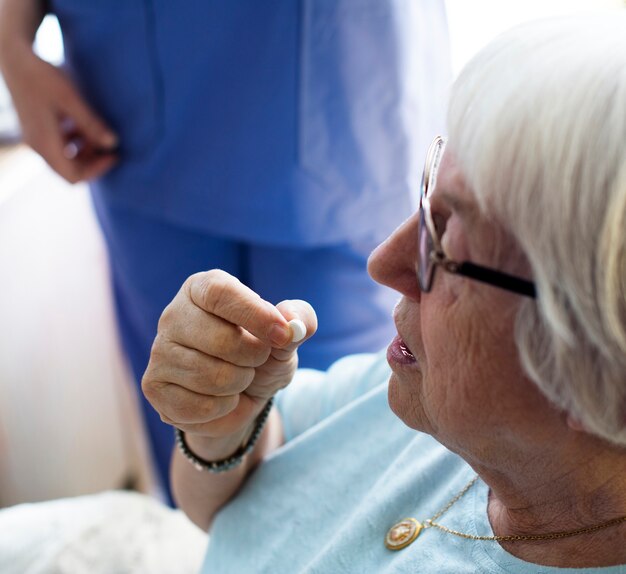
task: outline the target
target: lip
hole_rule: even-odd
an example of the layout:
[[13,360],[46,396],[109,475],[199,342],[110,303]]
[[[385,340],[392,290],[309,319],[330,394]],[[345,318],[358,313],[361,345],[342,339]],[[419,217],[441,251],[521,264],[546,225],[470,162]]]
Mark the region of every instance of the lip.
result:
[[411,352],[406,345],[400,335],[396,335],[388,347],[387,352],[387,360],[391,367],[395,365],[416,365],[417,363],[415,356]]

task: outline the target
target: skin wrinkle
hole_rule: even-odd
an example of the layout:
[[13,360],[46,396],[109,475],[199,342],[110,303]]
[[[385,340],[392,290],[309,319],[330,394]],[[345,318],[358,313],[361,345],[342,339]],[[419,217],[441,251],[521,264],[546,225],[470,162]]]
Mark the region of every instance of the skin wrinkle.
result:
[[[209,343],[214,346],[218,345],[217,349],[213,351],[227,361],[235,357],[242,361],[246,361],[246,366],[254,367],[264,363],[269,356],[270,350],[269,346],[264,344],[241,327],[215,317],[209,317],[205,311],[198,307],[189,307],[182,312],[183,320],[174,323],[174,328],[170,328],[170,338],[194,347],[198,352],[203,353],[205,349],[209,347]],[[212,323],[220,323],[224,335],[218,340],[208,339]],[[205,329],[188,330],[190,325],[202,325],[206,325]],[[167,323],[169,316],[161,320]]]
[[[489,297],[498,296],[502,291],[469,281],[463,278],[446,273],[440,270],[435,280],[446,284],[444,290],[452,292],[449,297],[441,303],[452,320],[446,323],[453,332],[451,338],[456,344],[459,365],[492,365],[489,354],[485,355],[482,347],[476,347],[475,341],[480,341],[485,334],[495,340],[502,338],[503,332],[502,325],[512,320],[515,314],[514,310],[499,323],[500,329],[496,332],[496,326],[484,321],[475,321],[472,315],[462,316],[469,311],[464,304],[467,298],[478,297],[486,301]],[[464,234],[465,223],[454,211],[454,206],[460,203],[465,205],[464,213],[474,212],[466,202],[452,201],[450,207],[450,219],[455,221],[455,226],[447,225],[444,239],[448,239],[451,244],[459,243]],[[450,392],[461,397],[461,403],[471,401],[472,385],[465,385],[460,377],[460,370],[445,388],[450,387]],[[445,372],[446,365],[432,360],[432,372]],[[493,409],[485,408],[485,416],[489,416],[497,406],[499,395],[492,399]],[[488,378],[501,378],[505,374],[497,370],[494,374],[488,373]],[[461,248],[456,248],[457,253],[467,252],[467,258],[475,259],[474,254]],[[458,450],[458,446],[446,440],[448,446],[454,450]],[[426,324],[437,324],[436,318],[431,321],[426,317]],[[471,236],[480,238],[482,234],[475,232]],[[425,294],[422,301],[426,301],[430,294]],[[488,424],[484,416],[481,424]],[[428,332],[423,335],[427,340]]]
[[[199,307],[211,311],[227,307],[228,303],[227,283],[231,282],[230,277],[224,277],[223,271],[217,270],[211,270],[202,280],[199,285],[195,283],[186,283],[191,300]],[[192,288],[197,286],[197,289]],[[226,300],[226,305],[223,304]]]
[[[521,63],[532,60],[525,86],[519,83],[522,73],[503,83],[502,76],[477,63],[465,79],[461,79],[452,99],[449,130],[466,170],[496,211],[514,227],[515,234],[537,266],[535,275],[542,294],[542,312],[548,329],[576,346],[573,352],[555,338],[546,353],[569,365],[570,373],[563,373],[555,360],[543,370],[538,366],[546,356],[537,345],[526,351],[527,363],[538,383],[563,408],[586,414],[586,426],[609,441],[626,443],[624,428],[616,407],[624,398],[623,386],[609,376],[612,364],[617,366],[623,353],[612,347],[607,331],[607,317],[617,317],[603,297],[603,290],[615,288],[615,281],[597,274],[602,223],[608,214],[617,214],[610,201],[622,195],[624,166],[624,108],[614,103],[624,101],[624,50],[615,49],[622,41],[610,35],[612,25],[623,26],[623,22],[603,22],[596,30],[606,29],[605,38],[598,38],[589,22],[580,26],[578,44],[573,43],[571,31],[582,23],[566,25],[550,34],[563,62],[551,70],[553,54],[539,51],[532,55],[535,43],[517,38],[518,45],[509,55]],[[584,363],[593,351],[590,341],[599,349],[596,375],[583,373]],[[495,70],[508,66],[501,47],[490,54]],[[564,291],[571,300],[570,308],[557,301],[551,305],[549,298]],[[616,253],[614,242],[604,253]],[[549,104],[561,100],[560,108]],[[467,113],[470,101],[475,111]],[[499,187],[509,181],[509,190]]]
[[[494,500],[493,493],[489,493],[492,506],[490,513],[491,522],[502,520],[505,514],[507,524],[515,524],[517,528],[509,533],[516,534],[530,534],[538,532],[550,532],[554,530],[553,522],[563,519],[571,523],[571,528],[583,528],[589,526],[589,520],[599,522],[605,519],[606,515],[612,511],[615,501],[613,496],[605,496],[602,491],[613,490],[605,487],[609,485],[609,479],[605,479],[592,489],[594,505],[584,505],[572,515],[571,500],[571,495],[565,493],[561,496],[552,497],[547,508],[544,500],[533,504],[526,502],[516,506],[510,503],[505,506]],[[536,479],[536,486],[535,491],[540,495],[545,490],[554,491],[553,480],[547,479],[543,482],[540,475]],[[577,473],[573,468],[560,473],[560,480],[566,480]],[[587,500],[589,493],[583,489],[578,493],[581,500]],[[589,460],[588,464],[592,470],[596,468],[596,460]],[[519,489],[519,485],[510,482],[512,490]],[[528,468],[538,468],[531,461]],[[529,498],[532,499],[533,492],[529,492]],[[549,476],[555,476],[551,471]],[[504,474],[501,478],[507,479]]]
[[[206,381],[197,373],[203,372],[200,367],[205,364],[217,365],[212,382],[219,387],[212,393],[219,396],[223,396],[240,392],[249,385],[254,376],[254,369],[250,367],[235,367],[230,363],[204,354],[197,350],[188,348],[170,341],[163,345],[165,351],[171,359],[168,373],[156,377],[156,379],[171,380],[172,376],[183,381],[184,387],[192,391],[200,392]],[[222,381],[231,383],[220,390]]]
[[207,413],[213,415],[216,411],[223,412],[227,410],[221,406],[223,403],[214,401],[210,398],[192,391],[180,392],[180,389],[170,384],[167,388],[169,404],[164,415],[169,419],[178,421],[184,424],[193,424],[198,422],[206,417]]
[[[392,410],[410,427],[431,434],[446,447],[462,456],[491,486],[488,515],[496,534],[535,534],[586,527],[615,517],[616,509],[625,507],[626,501],[616,499],[614,489],[608,488],[603,498],[596,484],[606,470],[592,470],[593,461],[584,462],[579,452],[604,453],[605,443],[568,426],[566,414],[554,407],[522,369],[514,335],[518,311],[527,301],[515,294],[437,269],[431,292],[420,294],[414,271],[416,252],[417,218],[413,218],[373,254],[370,266],[373,278],[400,291],[404,296],[396,308],[395,318],[399,334],[416,358],[418,364],[395,366],[389,384],[389,400]],[[457,192],[465,203],[462,212],[471,213],[466,203],[473,200],[447,151],[441,161],[438,185],[431,200],[449,257],[467,259],[517,275],[528,272],[528,263],[509,237],[504,239],[506,249],[496,246],[504,231],[477,211],[470,224],[454,208],[459,202],[447,200]],[[607,553],[578,555],[572,548],[580,548],[579,542],[566,539],[533,546],[528,544],[506,545],[508,551],[526,560],[531,559],[541,564],[574,565],[591,560],[605,565]],[[606,532],[588,534],[590,546],[605,539]],[[588,491],[579,492],[581,476],[586,474]],[[623,457],[615,456],[616,468],[624,470]],[[437,196],[440,184],[446,191],[446,201]],[[575,504],[579,500],[594,500],[594,504]],[[597,505],[595,500],[604,498],[605,503]],[[503,257],[501,266],[494,257]],[[504,258],[506,252],[514,255]]]
[[[480,210],[474,199],[474,193],[451,153],[447,153],[442,159],[439,169],[444,174],[442,178],[437,177],[437,191],[431,199],[431,212],[434,219],[440,216],[448,220],[445,225],[446,233],[439,233],[445,250],[451,258],[459,261],[468,260],[527,278],[532,277],[530,264],[523,255],[521,249],[492,215],[481,215]],[[464,241],[453,241],[450,237],[450,227],[455,235],[463,237]],[[485,220],[489,224],[484,226]],[[484,225],[478,225],[482,221]]]
[[[233,296],[233,290],[241,287],[241,281],[221,270],[215,269],[204,273],[200,282],[191,282],[189,278],[185,283],[190,298],[201,310],[220,315],[224,317],[229,317],[231,322],[235,324],[253,324],[257,313],[256,306],[250,305],[241,305],[239,300]],[[257,304],[261,300],[261,296],[246,287],[246,296]],[[267,302],[263,302],[266,309],[273,314],[277,311]]]
[[[472,290],[474,295],[478,294],[485,299],[484,286],[477,286],[475,282],[470,282],[465,279],[448,274],[438,269],[435,281],[454,285],[456,292],[451,293],[443,305],[446,314],[454,318],[458,313],[455,303],[461,301],[461,309],[463,298],[468,296],[467,291]],[[447,225],[444,235],[444,241],[454,241],[455,238],[460,237],[465,223],[459,215],[454,212],[454,206],[463,203],[465,213],[472,213],[476,211],[470,208],[466,200],[462,199],[458,201],[451,200],[449,206],[441,206],[441,201],[433,196],[433,208],[442,207],[442,212],[448,216],[452,223]],[[489,358],[480,359],[480,349],[474,350],[472,340],[481,340],[474,335],[484,329],[484,325],[479,326],[473,322],[469,322],[469,329],[464,321],[463,326],[455,335],[459,340],[458,348],[465,350],[461,364],[468,361],[473,362],[485,360]],[[461,176],[457,170],[453,170],[451,177],[442,178],[439,183],[444,182],[447,190],[455,185],[463,185]],[[461,389],[465,398],[472,392],[468,389],[463,390],[463,385],[454,385],[456,392]],[[451,329],[455,329],[461,322],[453,320],[448,322]],[[433,364],[431,368],[436,372],[441,369],[445,369],[445,365]],[[440,417],[439,413],[437,417],[428,415],[430,424],[434,427],[433,421]],[[427,390],[424,399],[429,400],[431,396]],[[456,250],[454,254],[459,253],[465,254],[465,250]],[[424,344],[427,349],[431,347],[426,340]],[[446,400],[444,396],[439,404],[445,404]],[[437,320],[430,322],[427,318],[425,322],[437,324]],[[430,334],[426,332],[422,334],[426,339]],[[480,238],[478,234],[472,233],[472,237]],[[430,365],[427,356],[424,365]],[[443,167],[447,164],[444,156]],[[449,201],[451,196],[448,191],[447,197]],[[429,298],[428,293],[423,298]],[[442,385],[443,390],[448,387]]]
[[[394,413],[411,427],[417,430],[421,430],[411,425],[408,421],[417,420],[425,416],[428,422],[425,428],[431,428],[436,433],[436,417],[430,420],[428,412],[422,412],[421,407],[424,401],[405,400],[399,391],[400,387],[393,384],[390,379],[389,390],[389,403]],[[406,306],[408,302],[403,298],[397,305],[394,314],[399,332],[405,332],[404,325],[418,324],[419,318],[407,316]],[[416,359],[418,365],[425,365],[426,363],[420,351],[424,346],[406,342]],[[409,407],[410,412],[404,412]],[[420,383],[414,382],[416,386]],[[423,378],[423,370],[421,374]],[[410,327],[405,330],[408,331]],[[392,373],[392,380],[394,376]]]
[[[486,512],[495,534],[543,534],[596,525],[626,514],[626,435],[608,409],[624,400],[624,362],[617,352],[602,363],[577,336],[605,337],[598,327],[604,319],[588,308],[587,295],[597,296],[586,280],[593,267],[600,211],[611,205],[605,199],[616,192],[590,175],[611,173],[624,157],[610,158],[601,150],[623,151],[624,110],[619,106],[609,114],[602,86],[624,87],[624,49],[624,19],[611,16],[594,24],[586,17],[530,24],[498,41],[471,62],[452,88],[448,130],[452,139],[441,164],[438,187],[431,198],[435,222],[450,256],[535,280],[539,296],[535,301],[437,268],[431,291],[423,295],[416,280],[417,217],[410,218],[373,255],[369,266],[374,278],[404,295],[394,317],[399,335],[417,359],[401,355],[396,338],[390,349],[389,399],[392,410],[411,428],[423,430],[463,457],[489,487],[487,506],[478,509],[480,525]],[[626,564],[626,522],[605,530],[565,539],[501,545],[523,560],[562,568]],[[279,446],[283,440],[267,441],[274,429],[271,419],[252,457],[228,477],[196,477],[180,455],[173,461],[186,485],[176,489],[193,515],[202,514],[194,508],[210,508],[209,517],[236,491],[252,465]],[[244,392],[239,406],[248,411],[245,425],[230,420],[220,441],[196,437],[191,447],[212,457],[232,452],[258,411]],[[257,308],[245,328],[266,343],[268,323],[284,327],[284,320],[249,296],[242,284],[230,283],[243,305]],[[595,423],[586,427],[604,438],[590,435],[582,425],[571,424],[565,412],[574,413]],[[282,382],[283,368],[271,360],[267,370]],[[258,389],[273,378],[259,371],[252,386]],[[217,272],[210,277],[225,290],[228,279]],[[236,323],[236,310],[224,303],[227,319]],[[574,177],[576,153],[586,168]],[[461,529],[450,514],[442,523]],[[452,150],[460,156],[465,179]],[[610,446],[613,434],[622,446]],[[576,308],[584,320],[571,318]],[[425,476],[436,486],[438,476]],[[506,570],[507,557],[499,555]],[[571,328],[582,324],[580,334]]]

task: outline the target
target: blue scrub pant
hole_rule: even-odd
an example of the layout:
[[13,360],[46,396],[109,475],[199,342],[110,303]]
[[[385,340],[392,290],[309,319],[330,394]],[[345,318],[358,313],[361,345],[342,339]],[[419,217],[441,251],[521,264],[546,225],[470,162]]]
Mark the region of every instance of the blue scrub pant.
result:
[[334,360],[351,353],[378,351],[389,342],[395,332],[390,313],[398,297],[396,293],[373,282],[366,273],[366,260],[375,244],[346,244],[317,248],[296,248],[255,245],[212,236],[107,205],[94,195],[95,209],[108,246],[118,324],[124,349],[129,360],[137,385],[155,466],[163,487],[169,498],[169,467],[174,434],[143,396],[139,385],[147,364],[159,317],[164,308],[173,298],[186,278],[193,273],[214,268],[220,268],[236,276],[265,299],[275,304],[284,299],[302,299],[308,301],[317,312],[319,328],[314,337],[299,349],[299,366],[325,370]]

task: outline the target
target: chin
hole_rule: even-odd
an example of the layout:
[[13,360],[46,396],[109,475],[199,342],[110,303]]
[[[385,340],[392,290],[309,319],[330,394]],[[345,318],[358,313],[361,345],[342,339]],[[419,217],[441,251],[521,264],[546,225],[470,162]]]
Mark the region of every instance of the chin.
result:
[[[420,432],[424,430],[420,424],[415,410],[412,406],[416,399],[416,392],[415,383],[409,388],[406,383],[400,382],[397,373],[392,373],[388,385],[388,403],[393,413],[405,424],[409,427]],[[410,388],[413,392],[406,392]]]

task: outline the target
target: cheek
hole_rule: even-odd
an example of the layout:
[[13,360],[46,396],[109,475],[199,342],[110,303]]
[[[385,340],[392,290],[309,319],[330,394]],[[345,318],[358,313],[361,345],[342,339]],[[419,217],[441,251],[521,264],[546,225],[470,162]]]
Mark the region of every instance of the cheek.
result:
[[506,322],[493,316],[493,309],[478,309],[468,308],[469,293],[463,293],[457,298],[452,290],[442,291],[440,297],[446,299],[445,304],[431,306],[425,299],[422,304],[424,364],[423,395],[428,407],[432,425],[443,435],[459,436],[471,431],[478,419],[485,423],[485,418],[500,410],[502,395],[515,372],[514,362],[508,350],[513,327],[504,327]]

